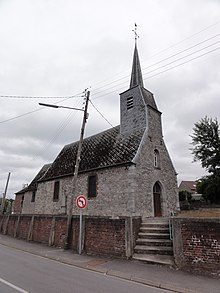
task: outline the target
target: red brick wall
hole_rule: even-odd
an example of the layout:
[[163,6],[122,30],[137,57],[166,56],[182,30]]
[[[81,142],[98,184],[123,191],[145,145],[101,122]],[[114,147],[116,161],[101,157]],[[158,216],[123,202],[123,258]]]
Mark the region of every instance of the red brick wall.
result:
[[23,239],[27,239],[28,234],[31,221],[32,216],[21,216],[17,233],[17,237]]
[[54,239],[54,246],[59,247],[64,247],[65,240],[66,226],[66,217],[57,217],[55,218],[55,222]]
[[177,218],[173,220],[174,255],[177,266],[184,270],[198,273],[211,275],[215,276],[220,277],[220,219],[179,219]]
[[113,255],[125,257],[125,219],[116,219],[102,218],[99,217],[95,218],[86,218],[85,243],[85,251],[88,253]]
[[[126,241],[129,242],[126,235],[126,221],[131,220],[127,218],[113,219],[109,217],[85,217],[84,220],[85,226],[83,234],[84,234],[84,251],[87,253],[110,255],[122,257],[126,257]],[[57,216],[35,215],[31,233],[28,236],[31,226],[32,215],[14,215],[10,215],[8,222],[6,233],[12,236],[15,236],[16,225],[18,217],[20,216],[20,219],[16,235],[18,238],[27,239],[30,235],[30,240],[38,242],[51,244],[60,247],[64,247],[67,216]],[[72,221],[72,226],[71,249],[74,251],[78,251],[79,223],[79,216],[73,216]],[[133,224],[133,233],[135,238],[137,233],[136,229],[140,224],[140,219],[134,219]],[[2,233],[7,225],[7,217],[3,216]],[[53,233],[51,233],[53,225],[54,223],[54,228]],[[0,224],[1,222],[1,216],[0,218]]]
[[50,234],[52,221],[52,216],[46,217],[48,216],[43,217],[39,216],[35,216],[34,221],[33,231],[32,238],[31,240],[37,242],[44,243],[48,243],[49,241]]
[[14,233],[16,225],[17,219],[19,217],[15,216],[17,217],[10,217],[8,222],[7,231],[7,235],[14,236]]

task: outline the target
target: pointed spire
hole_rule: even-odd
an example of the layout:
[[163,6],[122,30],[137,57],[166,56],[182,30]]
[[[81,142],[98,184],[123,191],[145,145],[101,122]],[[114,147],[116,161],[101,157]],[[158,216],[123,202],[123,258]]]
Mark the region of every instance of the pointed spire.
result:
[[135,86],[139,85],[143,87],[144,87],[143,82],[142,74],[141,69],[138,53],[137,47],[135,43],[135,46],[133,58],[132,72],[131,75],[130,88],[134,87]]
[[138,52],[137,47],[137,38],[139,38],[138,34],[137,33],[137,26],[135,22],[135,29],[133,31],[135,35],[135,46],[133,58],[132,71],[131,75],[130,88],[134,87],[135,86],[139,85],[143,87],[144,87],[143,82],[142,74],[141,69]]

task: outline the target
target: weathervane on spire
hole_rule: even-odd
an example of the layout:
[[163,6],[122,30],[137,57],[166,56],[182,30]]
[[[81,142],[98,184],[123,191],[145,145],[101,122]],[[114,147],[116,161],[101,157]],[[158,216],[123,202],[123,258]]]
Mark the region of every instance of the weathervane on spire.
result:
[[138,40],[139,36],[137,33],[137,25],[135,22],[135,26],[134,30],[131,30],[134,32],[135,36],[135,45],[137,42],[137,38]]

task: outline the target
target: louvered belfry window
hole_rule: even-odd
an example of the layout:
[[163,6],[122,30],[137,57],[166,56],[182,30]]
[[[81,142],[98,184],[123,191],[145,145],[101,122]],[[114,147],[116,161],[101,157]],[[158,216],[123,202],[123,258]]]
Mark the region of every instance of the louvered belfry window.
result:
[[88,179],[88,198],[91,198],[96,197],[97,193],[97,176],[95,175],[91,175],[93,176],[89,176]]
[[133,97],[131,96],[132,97],[128,97],[127,100],[127,110],[129,110],[133,108]]

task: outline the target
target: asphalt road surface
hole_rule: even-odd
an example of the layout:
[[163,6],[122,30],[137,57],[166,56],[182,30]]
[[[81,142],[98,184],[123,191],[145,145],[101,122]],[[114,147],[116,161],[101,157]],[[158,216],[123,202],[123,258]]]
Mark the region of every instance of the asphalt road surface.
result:
[[30,254],[25,252],[1,245],[0,246],[0,293],[29,293],[92,293],[131,293],[166,293],[171,291],[163,290],[132,282],[109,276],[99,273],[79,268]]

